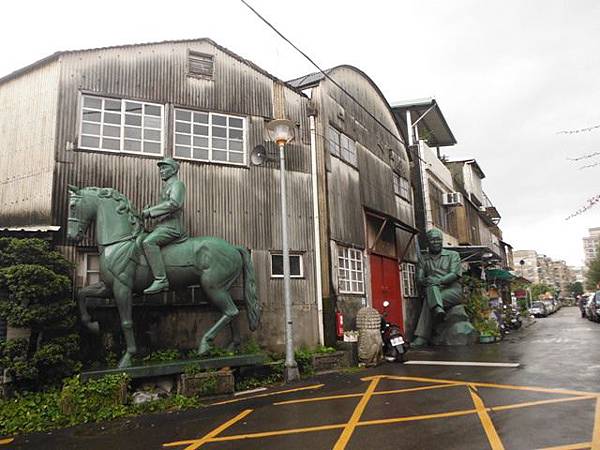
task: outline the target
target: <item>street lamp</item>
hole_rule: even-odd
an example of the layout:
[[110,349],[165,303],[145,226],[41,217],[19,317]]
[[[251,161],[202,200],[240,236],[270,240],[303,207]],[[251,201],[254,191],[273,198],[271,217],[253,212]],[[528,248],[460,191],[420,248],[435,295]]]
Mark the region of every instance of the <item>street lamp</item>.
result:
[[281,208],[282,220],[282,246],[283,256],[284,288],[285,322],[285,335],[286,353],[284,369],[284,378],[286,382],[298,380],[300,377],[298,366],[294,358],[292,308],[290,289],[290,273],[287,218],[286,191],[284,146],[294,139],[294,131],[295,125],[292,121],[284,119],[275,119],[266,124],[266,130],[270,140],[276,143],[279,148],[280,172]]

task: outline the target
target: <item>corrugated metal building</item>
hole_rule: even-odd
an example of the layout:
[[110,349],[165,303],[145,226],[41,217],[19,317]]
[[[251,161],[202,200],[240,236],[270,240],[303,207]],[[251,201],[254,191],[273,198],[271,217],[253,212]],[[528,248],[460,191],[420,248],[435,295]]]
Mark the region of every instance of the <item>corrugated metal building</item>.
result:
[[354,329],[356,312],[364,305],[370,305],[383,312],[383,300],[390,301],[388,319],[398,324],[412,334],[421,306],[418,300],[414,277],[416,263],[413,194],[410,179],[410,163],[403,137],[389,105],[379,89],[367,75],[355,67],[344,65],[289,81],[291,85],[303,90],[310,97],[316,116],[314,123],[317,146],[318,199],[319,205],[324,314],[328,318],[335,309],[343,314],[345,330]]
[[[291,283],[297,345],[315,345],[319,340],[314,268],[308,98],[243,58],[207,39],[198,39],[65,52],[60,52],[0,79],[0,228],[10,228],[59,226],[54,242],[78,265],[76,285],[87,284],[98,276],[94,236],[76,247],[65,240],[67,219],[67,185],[113,187],[127,196],[138,209],[157,202],[161,183],[155,162],[168,155],[181,161],[180,177],[188,187],[184,216],[189,235],[215,235],[250,249],[257,273],[258,294],[263,307],[263,326],[258,330],[260,342],[279,349],[283,344],[283,281],[270,260],[281,253],[279,174],[277,166],[250,166],[249,153],[256,145],[265,141],[264,124],[272,118],[287,117],[297,124],[297,138],[286,146],[290,250],[294,253],[295,273]],[[195,339],[205,331],[207,320],[200,321],[196,312],[206,312],[207,307],[197,306],[165,309],[153,318],[155,339],[193,347]],[[189,304],[190,300],[165,296],[155,304]]]

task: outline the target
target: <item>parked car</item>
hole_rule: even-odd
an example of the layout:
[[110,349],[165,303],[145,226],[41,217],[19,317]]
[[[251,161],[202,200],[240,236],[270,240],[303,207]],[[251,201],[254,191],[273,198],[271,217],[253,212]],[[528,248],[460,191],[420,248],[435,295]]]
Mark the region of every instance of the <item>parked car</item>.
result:
[[538,301],[537,302],[533,302],[530,308],[529,309],[529,313],[535,317],[546,317],[548,314],[548,310],[544,302]]
[[595,322],[600,322],[600,290],[592,296],[590,302],[589,300],[588,317],[589,319]]
[[591,294],[585,306],[586,318],[587,316],[588,320],[592,320],[591,313],[592,306],[595,305],[594,297],[595,299],[595,294],[592,295]]
[[542,300],[542,302],[545,306],[546,307],[547,315],[553,314],[556,310],[555,305],[552,300]]

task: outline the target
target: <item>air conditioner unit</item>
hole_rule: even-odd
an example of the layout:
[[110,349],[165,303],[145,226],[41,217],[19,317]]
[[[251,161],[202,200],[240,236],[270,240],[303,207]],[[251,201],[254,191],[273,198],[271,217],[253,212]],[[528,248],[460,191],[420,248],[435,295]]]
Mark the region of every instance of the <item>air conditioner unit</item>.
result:
[[461,205],[463,204],[463,200],[462,195],[460,192],[450,192],[448,193],[444,193],[443,200],[443,205],[446,206],[456,206]]

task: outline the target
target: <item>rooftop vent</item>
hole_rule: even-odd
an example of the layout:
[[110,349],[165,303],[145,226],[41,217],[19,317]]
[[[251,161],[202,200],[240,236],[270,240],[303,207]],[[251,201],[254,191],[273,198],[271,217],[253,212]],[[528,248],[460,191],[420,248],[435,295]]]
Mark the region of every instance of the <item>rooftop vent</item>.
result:
[[213,55],[210,55],[190,50],[189,49],[188,56],[188,75],[197,77],[206,78],[212,78],[213,76],[214,59]]

